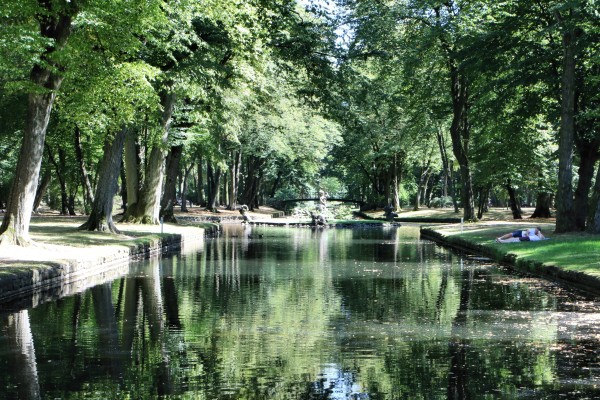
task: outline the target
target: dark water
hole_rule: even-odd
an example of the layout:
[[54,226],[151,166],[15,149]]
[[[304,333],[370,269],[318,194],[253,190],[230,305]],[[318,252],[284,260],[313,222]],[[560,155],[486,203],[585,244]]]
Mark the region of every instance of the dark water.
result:
[[0,398],[89,399],[157,398],[190,399],[409,399],[480,398],[600,398],[600,317],[598,300],[571,293],[545,281],[517,276],[484,261],[462,256],[420,239],[417,228],[398,228],[314,231],[307,229],[245,228],[228,226],[220,238],[208,239],[201,248],[188,250],[182,254],[133,265],[129,275],[39,307],[10,314],[0,312]]

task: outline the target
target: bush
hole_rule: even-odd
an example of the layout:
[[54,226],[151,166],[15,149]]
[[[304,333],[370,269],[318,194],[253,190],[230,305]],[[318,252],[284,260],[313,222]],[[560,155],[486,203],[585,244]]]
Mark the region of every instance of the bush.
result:
[[452,197],[448,196],[443,196],[439,197],[436,197],[432,199],[430,203],[430,207],[435,208],[448,208],[453,207]]

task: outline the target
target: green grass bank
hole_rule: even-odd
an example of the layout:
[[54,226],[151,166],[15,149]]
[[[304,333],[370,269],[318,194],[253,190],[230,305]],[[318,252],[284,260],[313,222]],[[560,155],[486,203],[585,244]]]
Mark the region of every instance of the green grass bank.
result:
[[[461,224],[426,226],[421,227],[421,232],[424,236],[453,247],[483,255],[502,263],[508,264],[520,271],[538,275],[596,293],[600,293],[600,236],[583,233],[554,234],[554,223],[544,222],[540,223],[530,220],[524,220],[520,223],[491,221],[471,224],[464,224],[461,229]],[[522,229],[539,225],[548,239],[537,242],[496,243],[494,239],[512,230]]]

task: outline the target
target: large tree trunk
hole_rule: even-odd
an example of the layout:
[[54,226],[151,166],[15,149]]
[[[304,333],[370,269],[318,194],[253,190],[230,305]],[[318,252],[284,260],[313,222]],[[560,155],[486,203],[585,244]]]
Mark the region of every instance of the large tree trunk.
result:
[[[458,160],[462,187],[461,194],[463,209],[463,216],[465,221],[472,221],[476,220],[474,199],[470,166],[469,161],[470,129],[468,118],[469,105],[468,102],[468,83],[466,77],[459,67],[459,63],[455,55],[456,52],[452,44],[448,41],[443,32],[440,32],[440,42],[447,58],[447,63],[451,86],[451,94],[453,117],[450,132],[452,143],[453,152],[457,161]],[[442,18],[439,6],[435,10],[438,19]],[[451,8],[451,3],[444,3],[446,7]],[[452,14],[453,10],[447,10]]]
[[468,156],[469,151],[470,129],[468,122],[468,97],[465,79],[460,75],[455,65],[451,71],[452,79],[453,122],[450,129],[453,147],[453,152],[459,164],[462,188],[461,192],[461,196],[463,208],[463,217],[465,221],[473,221],[476,219],[471,174]]
[[[28,95],[28,106],[27,119],[14,179],[8,200],[7,207],[0,230],[0,244],[5,243],[24,245],[30,244],[29,227],[42,159],[46,132],[56,92],[59,88],[63,78],[55,72],[58,67],[51,59],[51,55],[64,46],[71,32],[71,25],[72,19],[77,12],[75,2],[69,3],[61,9],[61,14],[55,15],[51,2],[38,0],[39,6],[46,9],[37,14],[41,35],[52,42],[40,57],[43,62],[33,68],[30,77],[33,84],[40,89],[32,92]],[[50,65],[39,66],[46,63]]]
[[85,204],[90,207],[93,203],[93,190],[90,182],[89,177],[86,166],[84,161],[83,150],[81,142],[81,133],[79,127],[75,127],[74,144],[76,156],[78,163],[81,180],[84,190],[84,194]]
[[574,113],[575,106],[576,46],[576,35],[571,29],[563,34],[563,62],[562,85],[561,120],[559,134],[558,157],[559,155],[558,186],[556,198],[556,232],[560,233],[574,231],[577,229],[573,207],[573,190],[572,186],[573,166],[573,150],[575,126]]
[[23,138],[15,175],[2,225],[0,229],[0,243],[7,243],[21,245],[26,245],[30,242],[29,227],[38,181],[44,146],[45,136],[53,101],[55,96],[54,92],[40,94],[30,94],[27,123]]
[[530,218],[550,218],[551,216],[550,208],[552,199],[549,193],[544,191],[540,191],[537,195],[536,203],[536,207],[533,213]]
[[163,92],[161,95],[161,103],[163,107],[163,112],[161,126],[162,136],[160,142],[155,145],[152,149],[148,160],[144,184],[135,207],[129,207],[124,217],[124,221],[146,224],[159,224],[159,219],[160,203],[165,167],[165,152],[163,148],[167,143],[169,135],[169,130],[172,119],[173,111],[176,98],[176,94]]
[[118,179],[121,165],[123,148],[127,129],[123,127],[115,136],[112,140],[107,136],[104,146],[104,153],[101,163],[93,206],[87,221],[78,229],[93,231],[109,231],[115,233],[120,233],[115,226],[112,218],[113,204],[113,200],[118,190]]
[[172,146],[169,154],[168,154],[166,162],[166,178],[164,191],[161,203],[160,217],[165,221],[176,223],[177,221],[174,215],[174,206],[176,202],[177,178],[179,171],[179,166],[183,150],[183,145]]

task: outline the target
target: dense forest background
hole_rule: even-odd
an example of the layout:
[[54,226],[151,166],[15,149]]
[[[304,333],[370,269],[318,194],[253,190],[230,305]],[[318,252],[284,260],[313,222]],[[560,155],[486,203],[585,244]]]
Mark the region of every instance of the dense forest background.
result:
[[315,197],[318,191],[365,202],[366,207],[454,207],[467,220],[479,219],[490,204],[511,207],[514,218],[521,218],[521,205],[535,206],[534,218],[556,214],[556,232],[587,230],[600,233],[600,97],[600,4],[596,1],[515,1],[347,0],[329,1],[261,0],[24,0],[0,2],[0,206],[4,211],[0,242],[27,244],[30,218],[43,202],[66,215],[84,213],[90,217],[82,229],[118,231],[112,218],[116,207],[123,207],[124,221],[150,223],[172,219],[174,208],[194,204],[213,210],[222,205],[234,210],[243,203],[252,209],[290,198]]

